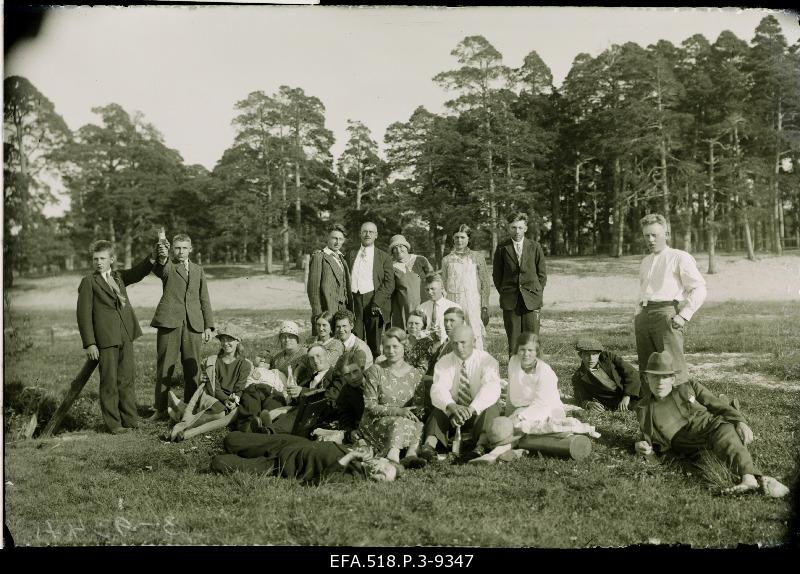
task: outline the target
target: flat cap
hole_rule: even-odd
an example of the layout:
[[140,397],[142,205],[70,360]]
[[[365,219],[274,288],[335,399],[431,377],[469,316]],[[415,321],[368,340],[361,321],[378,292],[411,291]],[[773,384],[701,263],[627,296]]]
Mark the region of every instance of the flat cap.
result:
[[594,337],[584,336],[577,339],[575,346],[576,350],[581,351],[603,351],[604,349],[603,345]]

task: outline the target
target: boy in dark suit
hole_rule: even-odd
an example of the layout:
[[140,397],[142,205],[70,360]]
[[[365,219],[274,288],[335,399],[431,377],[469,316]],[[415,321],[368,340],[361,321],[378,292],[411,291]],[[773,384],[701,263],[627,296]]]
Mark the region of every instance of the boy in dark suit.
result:
[[182,364],[184,383],[184,401],[188,402],[199,385],[200,375],[199,367],[202,343],[210,340],[214,327],[213,316],[203,267],[189,261],[192,246],[190,236],[183,234],[178,234],[173,237],[172,259],[167,258],[166,251],[157,261],[152,271],[162,280],[163,293],[151,323],[157,330],[157,362],[154,413],[149,420],[167,419],[169,385],[179,356]]
[[135,375],[133,341],[142,334],[136,317],[127,295],[126,286],[140,281],[152,271],[156,251],[130,269],[113,272],[112,267],[116,260],[113,243],[99,239],[91,247],[94,272],[84,277],[80,283],[77,307],[77,320],[80,334],[87,358],[99,362],[100,378],[100,407],[105,424],[111,434],[120,434],[138,426],[138,417],[135,398]]
[[601,412],[607,409],[622,411],[634,410],[636,400],[640,397],[640,378],[637,370],[620,356],[610,351],[606,351],[601,343],[593,337],[579,337],[575,346],[581,359],[581,365],[577,368],[572,377],[573,394],[577,405],[592,411]]
[[500,306],[503,311],[503,319],[508,341],[509,355],[514,353],[518,336],[523,331],[530,331],[539,334],[539,316],[543,301],[543,292],[547,279],[544,253],[539,243],[525,238],[528,216],[523,213],[517,213],[510,217],[508,226],[511,236],[498,245],[493,258],[493,282],[500,295]]
[[345,241],[344,228],[338,224],[332,226],[329,231],[326,247],[313,253],[310,258],[307,292],[312,311],[312,334],[316,335],[316,320],[325,310],[334,313],[340,310],[352,308],[352,296],[350,282],[350,269],[340,250]]

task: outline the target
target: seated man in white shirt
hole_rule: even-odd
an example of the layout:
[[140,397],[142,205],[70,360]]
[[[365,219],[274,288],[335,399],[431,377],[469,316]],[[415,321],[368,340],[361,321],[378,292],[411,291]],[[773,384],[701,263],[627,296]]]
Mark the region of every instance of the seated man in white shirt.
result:
[[498,401],[500,397],[502,384],[499,374],[499,363],[488,353],[474,348],[474,333],[470,327],[463,325],[452,330],[450,340],[453,350],[436,363],[430,394],[433,409],[426,422],[424,434],[426,443],[418,450],[418,456],[430,461],[436,459],[436,447],[440,442],[446,447],[450,444],[448,434],[453,429],[471,430],[473,449],[465,458],[474,458],[485,454],[487,442],[485,432],[499,413]]
[[694,258],[687,252],[666,246],[669,235],[665,218],[659,214],[649,214],[641,219],[643,237],[650,252],[641,262],[639,275],[640,285],[634,325],[641,385],[642,399],[650,394],[644,370],[648,360],[653,352],[669,351],[674,360],[677,386],[689,380],[684,355],[684,336],[685,326],[704,302],[707,293],[705,281],[698,269]]
[[426,277],[426,291],[430,299],[420,304],[417,309],[423,312],[427,318],[428,330],[431,339],[436,343],[444,341],[447,337],[444,321],[444,315],[447,310],[453,308],[462,308],[459,304],[445,298],[442,278],[437,274],[431,274]]

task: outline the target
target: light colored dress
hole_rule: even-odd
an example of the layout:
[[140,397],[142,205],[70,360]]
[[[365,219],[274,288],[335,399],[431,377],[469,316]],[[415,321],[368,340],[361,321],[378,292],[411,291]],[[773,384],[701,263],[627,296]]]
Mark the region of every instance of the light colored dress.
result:
[[405,375],[398,377],[387,368],[387,363],[375,363],[365,372],[364,399],[364,412],[359,430],[364,438],[377,450],[384,453],[392,448],[401,449],[418,445],[422,438],[423,424],[397,415],[398,409],[404,407],[424,407],[424,386],[421,382],[421,373],[410,367]]
[[394,262],[393,266],[395,278],[395,288],[392,294],[391,303],[392,312],[391,317],[391,326],[405,330],[408,314],[428,298],[424,288],[423,278],[432,272],[432,268],[425,256],[409,255],[406,262]]
[[485,328],[481,319],[481,308],[489,306],[489,291],[490,281],[488,271],[483,257],[477,252],[468,249],[463,253],[459,254],[454,250],[443,259],[442,268],[442,276],[445,290],[449,299],[459,304],[465,312],[468,324],[472,327],[475,338],[475,345],[480,351],[484,349]]
[[557,376],[550,366],[539,358],[532,373],[527,373],[522,370],[519,357],[515,355],[509,360],[508,369],[509,382],[508,389],[508,400],[505,415],[511,417],[515,430],[524,434],[533,434],[570,433],[596,435],[595,427],[572,417],[568,417],[557,387]]

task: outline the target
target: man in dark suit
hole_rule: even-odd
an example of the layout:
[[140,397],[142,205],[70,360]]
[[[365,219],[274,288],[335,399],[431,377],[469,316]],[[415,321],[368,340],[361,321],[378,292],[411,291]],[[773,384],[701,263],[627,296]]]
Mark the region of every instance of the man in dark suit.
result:
[[539,243],[525,238],[528,216],[523,213],[517,213],[510,218],[508,226],[511,236],[498,245],[493,258],[493,282],[500,295],[500,306],[503,311],[503,319],[508,341],[509,355],[514,353],[518,336],[523,331],[531,331],[539,335],[540,311],[543,301],[543,292],[547,279],[544,253]]
[[577,405],[592,411],[600,412],[607,409],[622,411],[634,410],[636,400],[640,397],[640,378],[637,370],[620,356],[604,349],[603,344],[593,337],[579,337],[575,346],[581,359],[581,363],[572,376],[573,395]]
[[208,293],[206,279],[202,267],[188,260],[193,247],[188,235],[178,234],[173,237],[172,260],[165,255],[161,256],[152,270],[162,280],[163,292],[151,324],[157,331],[157,364],[154,412],[150,420],[167,419],[167,398],[170,384],[179,355],[182,363],[184,383],[184,401],[188,402],[199,385],[200,377],[199,365],[202,343],[210,340],[214,326],[212,310]]
[[394,272],[391,255],[375,247],[374,243],[378,236],[377,226],[371,222],[365,222],[360,229],[361,248],[349,252],[348,261],[351,271],[351,288],[353,300],[353,310],[356,320],[353,331],[357,337],[366,341],[375,358],[380,355],[380,340],[384,325],[390,320],[391,306],[391,296],[394,289]]
[[340,250],[345,240],[344,229],[341,225],[336,224],[331,227],[328,234],[326,247],[313,253],[310,259],[307,292],[312,311],[312,334],[316,335],[316,318],[326,310],[335,313],[340,310],[352,308],[352,296],[350,282],[350,270],[344,257]]
[[92,244],[93,273],[84,277],[80,283],[77,307],[77,321],[83,345],[88,359],[99,361],[100,379],[100,404],[102,416],[109,431],[116,435],[138,426],[135,394],[135,367],[133,341],[142,334],[136,317],[127,295],[126,286],[140,281],[152,271],[155,258],[155,247],[152,254],[130,269],[119,271],[111,271],[115,261],[114,246],[109,241],[101,240]]

